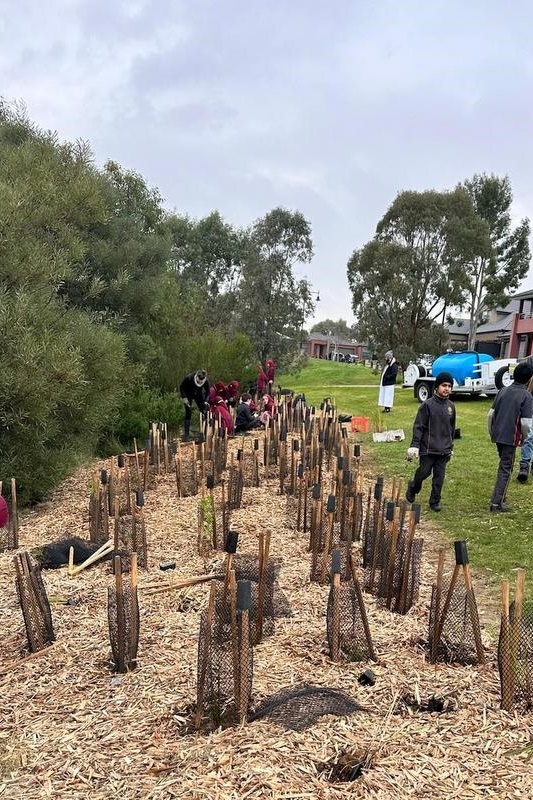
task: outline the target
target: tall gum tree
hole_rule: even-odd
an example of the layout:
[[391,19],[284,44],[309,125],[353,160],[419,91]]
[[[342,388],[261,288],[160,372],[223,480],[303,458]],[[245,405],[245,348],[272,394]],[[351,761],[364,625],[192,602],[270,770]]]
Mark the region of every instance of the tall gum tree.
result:
[[263,360],[271,355],[281,362],[287,354],[297,348],[305,320],[314,310],[310,284],[306,279],[298,280],[294,273],[295,266],[309,262],[314,254],[310,225],[301,212],[275,208],[257,221],[251,228],[248,248],[238,292],[236,322],[241,330],[248,334],[258,357]]
[[379,348],[392,347],[402,352],[404,360],[429,346],[438,347],[440,326],[444,323],[448,309],[463,302],[468,283],[465,267],[479,249],[484,253],[489,245],[487,225],[476,215],[467,191],[458,188],[451,192],[422,192],[406,191],[399,194],[378,224],[375,237],[360,250],[354,251],[347,268],[349,285],[352,292],[352,306],[362,332]]
[[467,299],[466,305],[469,311],[470,325],[468,345],[469,349],[474,349],[476,332],[483,307],[490,308],[505,302],[505,296],[509,291],[516,290],[528,272],[531,256],[529,244],[530,223],[528,218],[523,219],[513,228],[511,222],[511,209],[513,198],[509,177],[502,178],[492,174],[475,174],[471,179],[467,180],[461,188],[466,190],[479,217],[483,219],[488,226],[490,241],[490,247],[474,254],[466,267],[468,276]]

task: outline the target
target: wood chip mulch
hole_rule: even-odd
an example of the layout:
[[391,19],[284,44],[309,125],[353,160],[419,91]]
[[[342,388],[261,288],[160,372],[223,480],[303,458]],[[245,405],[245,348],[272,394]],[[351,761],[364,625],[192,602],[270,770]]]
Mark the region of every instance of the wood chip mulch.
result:
[[[143,584],[169,581],[168,573],[159,571],[159,562],[176,560],[176,578],[204,574],[224,558],[220,553],[205,563],[196,550],[198,497],[179,499],[173,475],[160,475],[145,495],[150,569],[139,576],[140,640],[137,669],[123,676],[112,673],[105,592],[112,579],[109,563],[100,563],[69,580],[66,568],[42,572],[52,611],[57,642],[39,654],[28,656],[23,622],[14,587],[13,552],[0,553],[0,800],[76,800],[84,798],[244,800],[248,798],[279,800],[446,798],[527,798],[533,795],[533,766],[522,753],[507,753],[530,743],[532,717],[501,711],[494,628],[486,624],[482,632],[488,660],[482,668],[429,664],[419,640],[426,637],[431,586],[436,574],[435,533],[423,519],[420,530],[425,539],[420,600],[404,618],[383,610],[368,593],[364,596],[379,663],[332,663],[328,657],[325,616],[328,588],[309,583],[307,537],[287,525],[285,497],[280,497],[276,480],[265,481],[259,489],[245,488],[242,508],[233,513],[232,527],[239,532],[239,552],[256,553],[258,530],[269,528],[272,533],[271,555],[283,559],[279,583],[292,608],[293,617],[277,619],[275,632],[254,649],[253,706],[279,691],[304,684],[341,689],[361,707],[350,716],[324,716],[304,730],[289,730],[265,718],[242,726],[197,733],[186,733],[195,702],[199,616],[207,601],[209,584],[158,594],[143,593]],[[88,493],[92,471],[104,463],[80,471],[59,488],[52,500],[22,515],[18,542],[23,550],[75,534],[88,540]],[[335,763],[361,764],[360,776],[352,780],[335,782]],[[406,698],[416,698],[422,708],[432,696],[445,700],[443,713],[424,713]],[[357,679],[367,667],[375,673],[375,686],[361,686]],[[483,625],[483,603],[477,598]]]

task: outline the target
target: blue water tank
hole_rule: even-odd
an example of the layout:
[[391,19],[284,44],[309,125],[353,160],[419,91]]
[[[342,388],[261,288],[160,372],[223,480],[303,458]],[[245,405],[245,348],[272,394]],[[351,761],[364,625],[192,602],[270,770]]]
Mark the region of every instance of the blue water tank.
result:
[[457,352],[447,353],[435,359],[432,365],[432,374],[435,378],[439,372],[446,371],[452,375],[457,384],[461,385],[465,383],[466,378],[477,378],[481,377],[481,373],[480,364],[494,360],[490,355],[473,351],[467,351],[465,352]]

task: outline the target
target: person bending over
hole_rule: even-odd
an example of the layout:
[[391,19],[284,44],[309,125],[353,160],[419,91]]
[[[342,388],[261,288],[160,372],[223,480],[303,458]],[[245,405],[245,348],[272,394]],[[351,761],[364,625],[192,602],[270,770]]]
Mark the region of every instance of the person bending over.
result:
[[198,369],[195,373],[191,373],[184,377],[180,385],[180,394],[183,400],[185,409],[184,432],[184,440],[189,439],[192,413],[192,406],[195,402],[201,415],[207,410],[207,401],[209,393],[209,384],[206,371],[202,369]]
[[259,427],[263,427],[263,423],[258,415],[252,411],[253,400],[249,393],[244,393],[241,397],[241,402],[237,409],[235,424],[235,433],[242,433]]

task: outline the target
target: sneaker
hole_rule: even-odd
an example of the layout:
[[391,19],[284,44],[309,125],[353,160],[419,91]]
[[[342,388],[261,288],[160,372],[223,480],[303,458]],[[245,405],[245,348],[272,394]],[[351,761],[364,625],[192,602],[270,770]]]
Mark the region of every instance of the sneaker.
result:
[[430,504],[430,509],[435,512],[440,512],[442,509],[440,503],[433,503],[435,504]]
[[391,408],[389,407],[385,407],[384,410],[385,413],[389,413],[391,412]]
[[526,483],[528,479],[529,471],[529,466],[526,462],[526,464],[520,464],[519,469],[517,476],[517,481],[521,483]]
[[490,504],[490,512],[497,513],[503,513],[510,512],[511,510],[509,506],[504,503],[500,503],[502,504]]
[[409,483],[406,492],[405,496],[407,501],[411,504],[415,502],[416,496],[411,483]]

